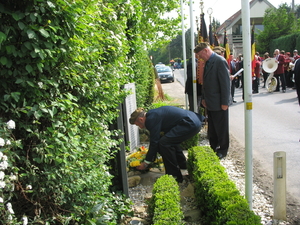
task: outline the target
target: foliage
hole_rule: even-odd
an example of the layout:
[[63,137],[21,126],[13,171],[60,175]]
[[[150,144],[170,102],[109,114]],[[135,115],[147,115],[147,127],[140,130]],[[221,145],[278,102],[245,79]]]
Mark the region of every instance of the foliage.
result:
[[293,30],[295,22],[295,15],[291,13],[288,13],[286,4],[281,4],[278,9],[274,8],[267,9],[264,16],[263,20],[264,30],[259,33],[256,39],[258,40],[257,47],[257,51],[262,52],[272,52],[270,48],[270,41],[277,38],[287,35],[293,32]]
[[[272,53],[275,49],[280,48],[278,49],[283,50],[286,52],[290,52],[292,53],[294,49],[297,49],[297,38],[300,36],[299,33],[296,33],[292,34],[280,37],[271,41],[270,44],[270,48]],[[298,43],[298,47],[300,45],[299,41]]]
[[184,216],[180,205],[180,198],[179,187],[175,179],[170,175],[164,175],[157,179],[153,187],[152,194],[152,198],[151,198],[148,210],[149,210],[149,214],[152,219],[152,224],[157,225],[168,225],[174,224],[179,225],[184,223],[182,220]]
[[186,150],[195,146],[198,146],[199,142],[200,135],[199,133],[189,139],[181,143],[181,147]]
[[[158,46],[154,46],[150,49],[149,54],[152,55],[153,59],[153,63],[156,64],[159,62],[161,62],[167,65],[168,65],[170,60],[173,59],[178,58],[183,59],[183,50],[182,35],[182,31],[177,28],[173,30],[177,30],[179,31],[175,34],[177,35],[171,40],[168,40],[168,42]],[[187,59],[191,57],[192,57],[193,52],[191,48],[191,29],[189,28],[184,32],[185,37],[186,55]],[[214,33],[220,25],[220,22],[213,17],[212,22],[212,27]],[[195,40],[197,40],[197,36],[198,35],[194,34],[195,36]]]
[[218,158],[212,149],[208,146],[200,146],[188,149],[188,170],[190,174],[193,174],[193,179],[195,183],[195,195],[201,210],[201,215],[203,215],[203,224],[224,224],[249,225],[260,224],[260,217],[254,214],[254,212],[249,209],[249,206],[245,199],[240,194],[235,185],[228,177],[223,166],[221,166]]
[[[14,183],[15,187],[11,201],[13,209],[18,220],[25,214],[31,223],[74,224],[76,220],[81,223],[116,224],[118,219],[128,212],[128,203],[122,200],[123,196],[111,192],[112,178],[110,160],[114,158],[121,140],[114,138],[119,136],[119,131],[110,128],[118,116],[117,106],[122,103],[127,93],[122,88],[125,83],[136,82],[140,105],[148,105],[151,100],[151,94],[153,86],[153,71],[145,50],[145,45],[154,44],[157,31],[164,32],[162,25],[172,24],[177,21],[162,19],[153,11],[162,13],[177,7],[176,2],[160,1],[137,1],[109,0],[103,1],[35,0],[23,1],[0,2],[1,23],[0,28],[0,97],[0,118],[5,121],[12,118],[18,125],[12,134],[19,143],[10,147],[11,168],[15,170],[18,180]],[[25,191],[28,184],[32,186],[32,191]],[[145,87],[144,93],[139,91]],[[172,33],[167,30],[167,35]]]
[[[167,95],[165,95],[167,99],[166,101],[162,101],[154,102],[148,107],[148,110],[158,108],[164,106],[169,106],[173,104],[171,104],[167,101],[171,101],[171,98]],[[177,105],[172,105],[175,106]]]

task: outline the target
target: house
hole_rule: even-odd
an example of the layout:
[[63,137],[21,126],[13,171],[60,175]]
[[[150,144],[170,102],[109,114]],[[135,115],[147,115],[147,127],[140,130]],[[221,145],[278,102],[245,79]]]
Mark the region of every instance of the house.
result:
[[[218,38],[220,43],[223,44],[224,38],[224,33],[226,29],[226,32],[231,52],[233,53],[234,57],[237,57],[238,55],[243,53],[242,30],[242,11],[240,10],[227,19],[216,31]],[[254,25],[254,31],[263,30],[263,19],[265,11],[270,8],[275,8],[269,1],[265,0],[253,0],[249,3],[250,5],[250,23]]]

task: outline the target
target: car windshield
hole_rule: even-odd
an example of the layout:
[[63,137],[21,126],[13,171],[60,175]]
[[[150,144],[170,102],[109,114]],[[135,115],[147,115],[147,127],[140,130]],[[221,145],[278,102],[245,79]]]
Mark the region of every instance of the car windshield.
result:
[[171,68],[169,67],[157,67],[157,71],[158,73],[165,72],[171,72]]

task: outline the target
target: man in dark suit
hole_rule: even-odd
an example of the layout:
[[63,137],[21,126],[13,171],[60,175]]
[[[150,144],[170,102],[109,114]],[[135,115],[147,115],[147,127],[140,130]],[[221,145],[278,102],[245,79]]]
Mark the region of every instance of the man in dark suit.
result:
[[225,58],[213,52],[208,43],[203,42],[195,47],[194,52],[197,58],[201,58],[205,61],[205,65],[203,81],[202,98],[202,105],[207,108],[208,122],[208,136],[211,148],[214,150],[220,159],[224,158],[227,154],[229,146],[229,118],[228,109],[230,98],[231,91],[230,84],[230,77],[228,64]]
[[[193,91],[194,87],[193,82],[193,66],[192,59],[191,57],[188,61],[187,68],[187,77],[185,85],[185,91],[184,93],[188,95],[189,109],[191,111],[195,111],[194,106],[194,100]],[[198,108],[197,111],[199,110],[200,104],[201,95],[202,85],[197,82],[196,84],[197,100],[197,104]]]
[[[172,175],[179,182],[183,182],[183,177],[180,169],[185,169],[187,168],[185,155],[184,155],[180,146],[181,143],[196,135],[200,131],[203,119],[198,113],[172,106],[164,106],[150,110],[146,113],[143,108],[139,108],[132,113],[129,120],[130,124],[135,125],[142,129],[147,129],[150,133],[150,145],[145,159],[137,169],[141,170],[145,170],[151,162],[154,162],[158,152],[162,156],[164,165],[166,170],[166,174]],[[161,132],[163,132],[164,136],[161,136]]]
[[298,99],[299,107],[300,105],[300,58],[295,61],[294,72],[294,77],[296,89]]

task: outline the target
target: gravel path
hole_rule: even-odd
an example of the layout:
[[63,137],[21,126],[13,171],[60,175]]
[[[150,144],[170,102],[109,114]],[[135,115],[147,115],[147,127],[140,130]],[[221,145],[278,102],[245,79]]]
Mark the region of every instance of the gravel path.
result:
[[[253,186],[253,205],[252,205],[254,213],[261,217],[261,224],[265,224],[269,225],[276,224],[281,225],[296,224],[300,224],[296,222],[278,221],[272,219],[273,211],[272,200],[269,191],[261,188],[260,187],[259,181],[254,181]],[[236,154],[240,149],[236,146],[237,142],[231,141],[231,151],[226,158],[220,161],[221,165],[225,168],[230,179],[235,182],[237,188],[244,197],[245,193],[245,181],[244,162]],[[129,220],[137,220],[142,221],[141,225],[150,225],[150,224],[147,212],[147,199],[151,198],[152,194],[152,185],[147,185],[145,186],[140,184],[140,185],[130,188],[129,193],[130,197],[134,203],[134,217]],[[184,201],[181,201],[182,207],[184,213],[196,209],[197,207],[193,197],[185,197]],[[181,192],[185,190],[189,184],[189,179],[187,178],[183,183],[179,184],[179,187]],[[201,131],[201,140],[200,146],[204,145],[208,145],[208,141],[205,136],[205,132]],[[186,225],[201,225],[201,222],[187,222]]]

